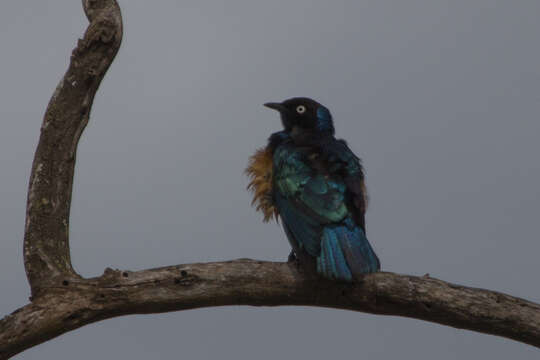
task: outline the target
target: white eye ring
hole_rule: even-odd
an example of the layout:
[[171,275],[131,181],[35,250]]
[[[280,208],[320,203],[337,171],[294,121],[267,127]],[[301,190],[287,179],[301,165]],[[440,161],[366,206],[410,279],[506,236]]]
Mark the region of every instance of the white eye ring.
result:
[[303,105],[298,105],[296,109],[297,113],[301,114],[305,113],[306,109],[307,108]]

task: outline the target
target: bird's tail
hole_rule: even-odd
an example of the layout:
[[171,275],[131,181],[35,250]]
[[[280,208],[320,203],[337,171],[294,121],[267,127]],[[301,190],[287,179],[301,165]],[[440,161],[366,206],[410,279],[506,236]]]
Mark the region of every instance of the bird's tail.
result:
[[360,278],[363,274],[375,272],[380,270],[380,263],[367,238],[364,231],[360,227],[356,226],[351,221],[347,221],[344,225],[325,227],[323,231],[321,245],[321,251],[320,255],[317,259],[317,272],[328,279],[350,282]]

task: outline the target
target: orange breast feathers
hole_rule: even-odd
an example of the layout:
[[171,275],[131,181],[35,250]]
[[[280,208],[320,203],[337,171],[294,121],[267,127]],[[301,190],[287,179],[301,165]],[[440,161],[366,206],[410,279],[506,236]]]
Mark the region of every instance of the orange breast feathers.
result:
[[256,210],[262,212],[264,216],[263,222],[267,222],[274,218],[277,220],[278,213],[272,199],[272,185],[273,163],[273,157],[271,151],[265,148],[258,149],[250,158],[245,172],[250,180],[250,182],[247,187],[253,194],[252,206],[256,206]]

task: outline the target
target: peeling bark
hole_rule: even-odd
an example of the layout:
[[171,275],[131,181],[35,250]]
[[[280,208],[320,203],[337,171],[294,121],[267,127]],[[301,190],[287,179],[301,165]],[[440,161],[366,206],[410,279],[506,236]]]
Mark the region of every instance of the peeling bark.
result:
[[156,313],[214,306],[235,305],[269,306],[296,305],[335,308],[385,315],[403,316],[510,338],[540,348],[540,305],[497,292],[454,285],[432,278],[382,273],[368,274],[358,285],[330,282],[299,271],[294,265],[244,259],[226,262],[180,265],[134,272],[107,269],[101,277],[84,279],[73,270],[69,250],[69,214],[77,143],[88,121],[93,100],[100,83],[118,51],[122,37],[122,21],[119,7],[115,0],[82,0],[90,25],[72,55],[69,69],[54,92],[45,114],[30,177],[24,245],[24,262],[32,293],[31,302],[0,320],[0,359],[6,359],[29,348],[72,330],[93,322],[127,314]]

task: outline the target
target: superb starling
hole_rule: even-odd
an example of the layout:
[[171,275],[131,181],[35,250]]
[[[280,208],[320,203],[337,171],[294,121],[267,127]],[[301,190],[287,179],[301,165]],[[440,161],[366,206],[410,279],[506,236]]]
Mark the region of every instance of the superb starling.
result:
[[367,203],[363,169],[359,159],[349,148],[345,141],[336,139],[332,117],[328,109],[314,100],[307,98],[292,98],[280,103],[265,103],[266,107],[279,111],[284,130],[271,134],[266,147],[258,150],[250,159],[246,172],[251,181],[247,187],[254,193],[253,204],[263,213],[265,222],[279,217],[292,248],[291,258],[299,261],[300,265],[310,267],[327,279],[350,282],[361,279],[362,274],[379,271],[380,263],[365,234],[365,214]]

